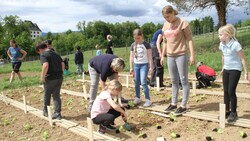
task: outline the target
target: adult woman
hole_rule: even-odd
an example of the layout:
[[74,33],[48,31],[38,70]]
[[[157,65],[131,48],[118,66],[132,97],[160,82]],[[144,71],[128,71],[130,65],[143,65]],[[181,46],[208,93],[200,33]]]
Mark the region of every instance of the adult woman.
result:
[[[190,88],[188,80],[188,48],[189,46],[190,54],[190,63],[191,65],[195,63],[194,51],[194,47],[192,37],[191,31],[189,27],[189,23],[186,21],[176,16],[179,13],[175,10],[174,10],[172,6],[165,6],[162,11],[163,16],[166,20],[166,21],[162,29],[163,31],[163,36],[164,42],[162,55],[163,56],[167,55],[167,61],[169,73],[172,83],[172,101],[169,107],[164,110],[167,112],[169,112],[175,109],[176,109],[175,114],[181,114],[186,111],[186,105],[188,100]],[[178,96],[179,78],[179,76],[181,81],[183,89],[183,93],[182,91],[183,97],[182,102],[179,108],[177,109]],[[163,66],[164,62],[164,58],[162,57],[161,59],[161,63]]]
[[13,69],[11,73],[10,82],[10,84],[13,80],[15,76],[15,74],[16,72],[20,80],[22,80],[22,78],[21,74],[19,70],[21,66],[22,62],[22,61],[25,57],[27,54],[27,52],[22,49],[21,48],[17,46],[16,42],[14,39],[10,41],[10,46],[7,52],[8,57],[11,59],[12,65],[12,69]]

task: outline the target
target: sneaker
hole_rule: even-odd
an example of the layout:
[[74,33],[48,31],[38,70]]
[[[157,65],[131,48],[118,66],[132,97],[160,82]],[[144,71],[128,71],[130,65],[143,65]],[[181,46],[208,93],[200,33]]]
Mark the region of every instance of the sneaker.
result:
[[180,106],[177,110],[176,108],[176,111],[173,113],[176,115],[181,115],[186,112],[187,109]]
[[235,112],[231,112],[227,119],[228,122],[235,122],[238,118],[237,113]]
[[98,127],[98,132],[102,134],[104,134],[106,130],[106,129],[101,123]]
[[175,105],[171,105],[171,103],[168,107],[168,109],[167,107],[164,111],[168,113],[169,113],[178,107]]
[[48,117],[48,112],[47,111],[43,111],[43,116]]
[[134,104],[137,105],[141,102],[140,98],[135,97]]
[[52,115],[52,119],[56,119],[61,120],[61,118],[62,118],[60,113],[53,113]]
[[104,126],[106,125],[101,125],[103,126],[107,129],[112,131],[115,130],[116,130],[116,128],[109,124],[109,125]]
[[149,99],[146,99],[144,105],[142,106],[147,107],[151,106],[151,103]]

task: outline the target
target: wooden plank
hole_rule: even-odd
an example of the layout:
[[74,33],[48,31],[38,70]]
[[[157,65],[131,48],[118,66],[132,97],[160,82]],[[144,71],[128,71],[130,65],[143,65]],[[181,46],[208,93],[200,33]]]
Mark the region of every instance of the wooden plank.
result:
[[193,80],[192,83],[192,89],[193,95],[196,95],[196,81]]
[[26,98],[24,94],[23,97],[23,103],[24,109],[24,113],[27,114],[27,109],[26,102]]
[[[76,123],[69,121],[65,119],[61,119],[63,120],[55,120],[55,125],[65,128],[66,126],[66,129],[69,128],[68,130],[74,133],[84,137],[88,137],[89,136],[88,129],[81,126],[77,125],[79,123]],[[27,111],[32,114],[35,115],[40,118],[47,120],[49,120],[48,118],[43,116],[41,110],[39,110],[27,105]],[[100,134],[101,133],[94,132],[94,139],[105,139],[113,141],[118,141],[118,140],[108,136]],[[13,100],[9,98],[5,97],[9,102],[9,103],[15,107],[23,110],[23,104],[20,102]],[[3,102],[3,95],[1,95],[1,99]]]
[[51,110],[50,106],[47,106],[48,115],[49,125],[52,126],[53,126],[52,118],[51,114]]
[[225,104],[220,104],[219,107],[220,112],[219,110],[220,115],[219,113],[220,116],[219,117],[219,127],[224,129],[225,127],[225,112],[226,114],[225,109],[226,108]]
[[156,77],[156,81],[157,91],[160,91],[160,81],[159,77]]
[[91,118],[87,117],[87,121],[89,134],[89,141],[94,141],[93,133],[93,129],[92,120]]
[[158,141],[166,141],[166,138],[162,137],[159,137],[155,140]]
[[[224,92],[222,91],[209,90],[197,89],[196,92],[196,94],[203,94],[212,95],[223,96]],[[246,98],[250,98],[250,94],[246,93],[242,93],[236,92],[237,97]]]

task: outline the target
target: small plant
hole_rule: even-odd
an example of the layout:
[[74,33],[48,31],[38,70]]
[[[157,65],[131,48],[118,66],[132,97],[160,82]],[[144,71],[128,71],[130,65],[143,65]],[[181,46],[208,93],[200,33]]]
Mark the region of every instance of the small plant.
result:
[[48,131],[47,130],[45,131],[41,134],[41,139],[42,141],[46,141],[48,139],[49,135]]
[[170,121],[174,122],[175,120],[176,122],[176,116],[172,111],[169,115],[170,117]]
[[11,122],[7,119],[2,119],[3,124],[4,126],[8,126],[10,123]]
[[212,131],[216,132],[220,134],[224,133],[222,132],[224,131],[220,128],[214,128]]
[[67,100],[66,105],[67,106],[71,105],[73,103],[73,99],[71,98]]
[[28,131],[34,128],[28,123],[25,123],[23,126],[26,131]]
[[14,131],[8,131],[9,138],[10,137],[14,134]]
[[246,138],[247,136],[247,135],[244,131],[240,131],[240,135],[242,138]]
[[206,97],[207,96],[204,95],[196,97],[196,102],[200,102],[206,99]]
[[138,136],[138,138],[147,138],[147,134],[142,132],[140,132]]
[[135,106],[133,101],[129,101],[128,104],[132,109],[134,106]]
[[170,136],[172,137],[170,138],[179,138],[180,136],[180,135],[174,132],[172,132]]
[[119,132],[125,132],[126,131],[124,127],[122,126],[124,125],[120,125],[119,130]]

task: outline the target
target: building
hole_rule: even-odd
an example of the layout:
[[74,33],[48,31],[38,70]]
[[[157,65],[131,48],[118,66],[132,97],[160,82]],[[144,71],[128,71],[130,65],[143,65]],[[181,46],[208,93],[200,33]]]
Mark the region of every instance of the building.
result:
[[42,36],[42,31],[41,30],[36,23],[34,23],[31,21],[25,20],[26,23],[29,23],[30,27],[30,31],[32,40],[34,40],[38,37]]

